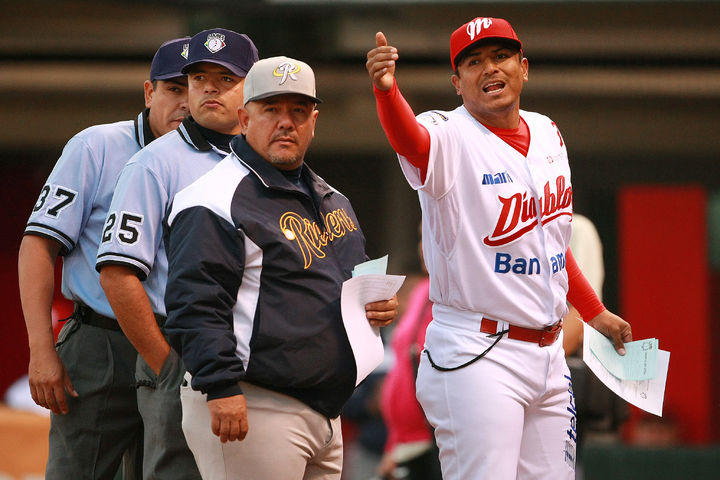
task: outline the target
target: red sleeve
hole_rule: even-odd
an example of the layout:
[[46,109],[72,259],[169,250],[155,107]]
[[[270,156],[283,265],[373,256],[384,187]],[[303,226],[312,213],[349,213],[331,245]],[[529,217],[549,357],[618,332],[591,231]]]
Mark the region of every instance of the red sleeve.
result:
[[584,320],[588,321],[604,311],[606,308],[600,300],[590,284],[581,271],[574,258],[569,247],[566,254],[566,266],[569,285],[568,290],[567,299],[578,311]]
[[411,108],[400,92],[396,80],[389,91],[383,91],[374,87],[378,115],[381,124],[391,145],[396,152],[408,159],[411,164],[421,170],[421,179],[425,178],[428,165],[430,146],[430,136],[427,130],[417,122],[415,115]]

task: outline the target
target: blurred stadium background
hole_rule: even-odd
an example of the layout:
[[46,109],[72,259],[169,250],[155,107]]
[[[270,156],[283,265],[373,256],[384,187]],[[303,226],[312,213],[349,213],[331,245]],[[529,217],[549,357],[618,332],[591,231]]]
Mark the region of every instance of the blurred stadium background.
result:
[[576,210],[595,221],[604,245],[606,273],[604,303],[633,323],[635,338],[658,337],[662,349],[672,351],[663,422],[674,432],[668,443],[674,450],[627,448],[647,417],[634,409],[622,435],[627,445],[596,451],[587,464],[596,465],[585,478],[706,478],[703,468],[720,459],[720,270],[720,3],[708,1],[545,1],[268,0],[58,1],[4,2],[0,32],[0,157],[3,231],[0,252],[0,293],[5,315],[0,344],[0,395],[27,370],[27,341],[17,290],[17,252],[24,225],[41,187],[68,138],[89,125],[133,118],[143,106],[142,89],[153,53],[163,41],[220,25],[250,35],[262,56],[287,55],[308,61],[316,71],[319,96],[324,100],[308,162],[333,185],[352,199],[367,238],[370,256],[390,254],[390,273],[416,272],[416,227],[420,214],[415,194],[407,187],[377,121],[370,82],[364,67],[366,51],[374,45],[374,32],[382,30],[401,54],[397,78],[414,111],[455,108],[459,101],[449,81],[448,38],[453,29],[475,16],[499,16],[510,20],[524,43],[531,75],[520,108],[546,113],[559,125],[567,144],[571,163]]

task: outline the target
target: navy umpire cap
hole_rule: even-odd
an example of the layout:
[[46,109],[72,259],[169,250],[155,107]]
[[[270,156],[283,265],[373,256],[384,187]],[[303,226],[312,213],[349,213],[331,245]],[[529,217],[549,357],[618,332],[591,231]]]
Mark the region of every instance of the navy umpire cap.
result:
[[150,81],[163,80],[185,76],[182,70],[186,63],[190,37],[184,37],[165,42],[158,49],[153,58],[150,71]]
[[190,39],[188,54],[188,60],[181,73],[187,74],[190,68],[197,63],[208,62],[222,65],[229,69],[237,76],[245,77],[252,66],[259,58],[257,48],[249,37],[244,34],[240,34],[230,30],[219,28],[213,28],[198,33]]

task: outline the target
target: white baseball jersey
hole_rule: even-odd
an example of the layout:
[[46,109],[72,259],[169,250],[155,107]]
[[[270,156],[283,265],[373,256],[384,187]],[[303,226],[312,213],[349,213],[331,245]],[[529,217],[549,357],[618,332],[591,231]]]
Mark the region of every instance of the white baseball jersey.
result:
[[99,283],[99,276],[94,267],[100,237],[119,173],[132,156],[153,139],[146,117],[146,111],[137,116],[136,122],[126,121],[89,127],[75,135],[67,144],[41,191],[25,230],[25,234],[34,234],[54,239],[62,245],[61,254],[63,258],[62,294],[74,302],[81,302],[102,315],[115,317]]
[[429,111],[416,117],[430,132],[431,144],[426,180],[422,183],[418,169],[400,155],[401,168],[411,186],[418,191],[423,214],[423,252],[431,280],[430,297],[438,314],[466,316],[475,314],[529,328],[540,328],[557,322],[566,312],[567,275],[565,269],[565,256],[571,232],[572,194],[567,152],[558,130],[550,119],[537,113],[520,111],[530,130],[529,152],[525,157],[473,118],[463,105],[450,112]]
[[167,281],[168,264],[163,239],[163,223],[174,195],[212,168],[228,154],[209,143],[194,126],[190,119],[186,119],[178,129],[163,136],[141,151],[128,162],[120,175],[104,226],[102,238],[97,254],[97,270],[106,264],[118,264],[127,266],[135,270],[144,282],[144,287],[155,313],[165,315],[164,297]]

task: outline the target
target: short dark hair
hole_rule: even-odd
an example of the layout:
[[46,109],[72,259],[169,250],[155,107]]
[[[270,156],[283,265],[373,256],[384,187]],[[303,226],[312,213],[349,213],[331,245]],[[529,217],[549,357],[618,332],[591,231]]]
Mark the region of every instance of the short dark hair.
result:
[[158,82],[164,82],[175,83],[181,85],[186,85],[186,82],[181,81],[181,79],[186,79],[186,75],[181,75],[183,76],[164,79],[156,79],[151,81],[154,90],[156,90],[158,85]]

